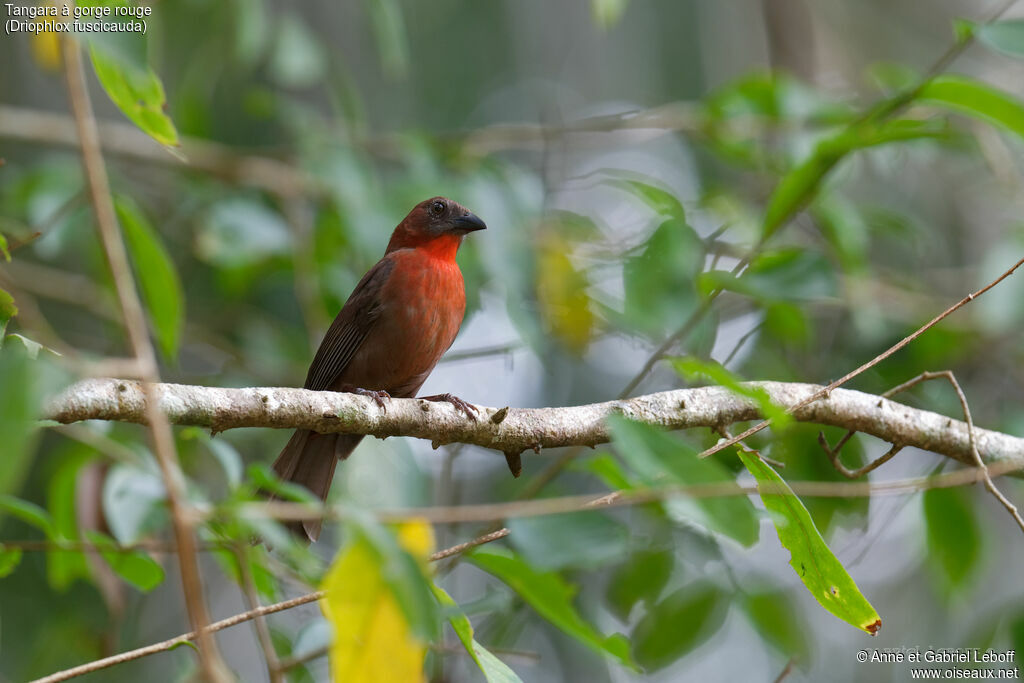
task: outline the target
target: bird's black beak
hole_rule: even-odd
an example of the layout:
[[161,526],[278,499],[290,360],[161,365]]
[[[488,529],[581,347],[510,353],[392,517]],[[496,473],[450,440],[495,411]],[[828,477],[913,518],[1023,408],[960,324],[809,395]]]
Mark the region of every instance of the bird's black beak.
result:
[[468,211],[467,213],[454,219],[451,223],[455,229],[465,233],[486,229],[486,225],[478,216]]

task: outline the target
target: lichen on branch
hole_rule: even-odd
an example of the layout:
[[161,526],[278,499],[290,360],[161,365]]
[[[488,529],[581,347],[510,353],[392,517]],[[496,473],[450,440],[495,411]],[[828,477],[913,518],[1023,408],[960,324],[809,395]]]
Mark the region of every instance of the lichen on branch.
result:
[[[455,442],[482,446],[507,454],[569,446],[595,446],[611,440],[605,419],[614,414],[670,430],[719,427],[761,418],[756,403],[727,389],[715,386],[667,391],[632,398],[578,406],[528,409],[477,406],[479,419],[471,419],[447,404],[415,399],[390,399],[383,411],[369,398],[349,393],[317,392],[294,388],[221,388],[161,383],[151,387],[161,410],[173,424],[206,427],[215,432],[242,427],[301,428],[324,432],[359,433],[378,437],[407,436],[429,440],[436,446]],[[835,389],[826,397],[794,410],[795,420],[856,430],[894,444],[931,451],[973,466],[968,429],[963,421],[908,406],[879,396],[846,389]],[[146,392],[140,382],[114,379],[90,379],[75,383],[49,401],[43,418],[65,423],[95,419],[146,424]],[[987,462],[1003,461],[1024,467],[1024,439],[976,427],[977,448]],[[819,385],[776,382],[749,382],[746,386],[762,388],[776,405],[789,410],[822,389]]]

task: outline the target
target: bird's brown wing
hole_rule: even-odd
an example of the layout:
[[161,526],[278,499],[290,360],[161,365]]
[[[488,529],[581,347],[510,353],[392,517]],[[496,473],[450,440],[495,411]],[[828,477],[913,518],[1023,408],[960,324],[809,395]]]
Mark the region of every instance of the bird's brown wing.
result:
[[380,291],[389,276],[395,262],[386,257],[380,261],[364,275],[335,319],[325,335],[309,369],[304,388],[319,391],[331,389],[342,374],[372,328],[381,310]]

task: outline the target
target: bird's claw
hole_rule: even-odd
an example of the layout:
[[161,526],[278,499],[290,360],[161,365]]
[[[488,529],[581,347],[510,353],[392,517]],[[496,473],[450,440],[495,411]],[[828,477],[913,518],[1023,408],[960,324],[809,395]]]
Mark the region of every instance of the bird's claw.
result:
[[424,400],[436,402],[450,402],[456,410],[460,411],[473,421],[477,421],[477,407],[450,393],[435,395],[421,398]]
[[348,393],[353,393],[358,395],[365,396],[372,398],[379,408],[386,413],[387,409],[384,399],[390,399],[391,397],[387,391],[381,390],[372,390],[356,387],[351,387],[353,388],[347,389]]

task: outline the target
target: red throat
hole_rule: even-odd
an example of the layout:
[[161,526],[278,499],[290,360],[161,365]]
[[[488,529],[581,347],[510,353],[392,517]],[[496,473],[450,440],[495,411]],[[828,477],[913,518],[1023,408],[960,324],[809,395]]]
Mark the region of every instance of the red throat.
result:
[[415,247],[421,251],[434,258],[450,262],[454,262],[458,248],[461,244],[462,236],[453,234],[446,234],[419,244]]

